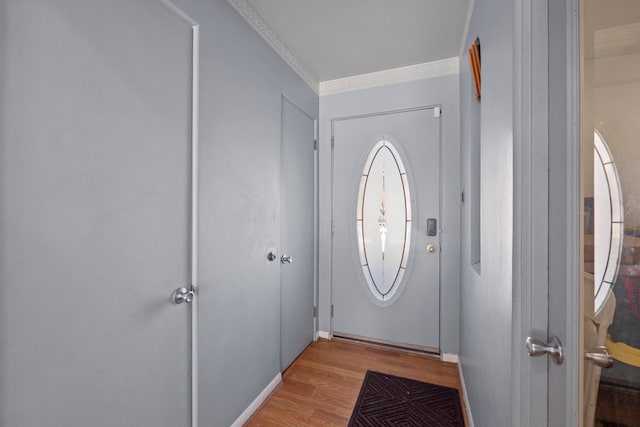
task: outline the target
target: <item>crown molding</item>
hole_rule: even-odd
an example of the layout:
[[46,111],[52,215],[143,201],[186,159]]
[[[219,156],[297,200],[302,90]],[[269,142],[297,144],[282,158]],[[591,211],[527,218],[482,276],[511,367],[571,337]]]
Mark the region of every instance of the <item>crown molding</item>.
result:
[[254,29],[282,58],[316,93],[319,93],[319,82],[317,77],[302,60],[300,60],[258,13],[248,0],[227,0],[236,10]]
[[451,58],[419,64],[391,69],[327,81],[320,82],[319,89],[319,95],[321,96],[334,94],[356,90],[431,78],[449,75],[454,75],[459,73],[459,57],[453,57]]
[[312,70],[301,60],[295,54],[260,15],[248,0],[227,0],[232,6],[251,26],[311,88],[321,96],[362,89],[455,74],[459,73],[459,58],[455,57],[441,60],[353,76],[321,82]]

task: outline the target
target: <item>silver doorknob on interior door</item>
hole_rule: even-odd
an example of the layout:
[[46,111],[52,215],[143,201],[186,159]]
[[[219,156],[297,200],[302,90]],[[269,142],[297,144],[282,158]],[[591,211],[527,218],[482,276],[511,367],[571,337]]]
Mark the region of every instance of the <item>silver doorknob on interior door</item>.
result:
[[174,291],[172,300],[177,304],[180,304],[185,302],[190,304],[193,300],[195,294],[193,290],[189,290],[184,287],[180,287]]
[[288,264],[292,263],[292,257],[285,254],[283,254],[281,258],[281,263],[284,264]]
[[268,253],[267,258],[270,261],[274,261],[277,257],[276,253],[272,251]]
[[433,253],[436,252],[437,248],[436,245],[430,244],[427,246],[427,250],[429,253]]
[[532,357],[536,357],[545,355],[549,355],[556,364],[561,365],[564,361],[564,352],[561,341],[557,336],[553,335],[549,344],[546,344],[542,341],[531,337],[527,337],[526,342],[526,347],[528,354]]
[[614,362],[612,357],[608,353],[605,346],[600,346],[590,349],[584,354],[584,358],[593,362],[596,366],[607,369],[612,367]]

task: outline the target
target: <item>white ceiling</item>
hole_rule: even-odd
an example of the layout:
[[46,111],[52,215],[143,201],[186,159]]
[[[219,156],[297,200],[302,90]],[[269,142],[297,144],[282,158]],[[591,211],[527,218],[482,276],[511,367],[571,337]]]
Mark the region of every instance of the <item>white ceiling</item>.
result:
[[[262,19],[277,37],[283,42],[290,54],[296,58],[315,80],[319,82],[439,60],[458,56],[466,26],[471,0],[229,0],[260,33],[266,32],[258,21]],[[274,46],[273,34],[269,37],[262,34]]]

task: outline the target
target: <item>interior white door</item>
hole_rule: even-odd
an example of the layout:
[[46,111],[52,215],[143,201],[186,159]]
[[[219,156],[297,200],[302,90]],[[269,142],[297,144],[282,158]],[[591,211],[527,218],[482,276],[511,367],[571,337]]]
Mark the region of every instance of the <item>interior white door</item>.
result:
[[[582,152],[578,136],[580,84],[579,61],[579,15],[578,0],[520,2],[515,22],[524,23],[515,27],[516,52],[516,97],[514,167],[514,297],[513,317],[515,330],[513,351],[515,364],[513,374],[520,385],[514,391],[514,423],[523,426],[569,426],[580,425],[579,373],[584,357],[580,332],[582,320],[580,312],[580,284],[583,274],[579,262],[581,255],[578,239],[582,225],[579,215],[581,211],[579,158]],[[527,335],[549,344],[561,344],[564,357],[545,356],[540,352],[540,357],[529,357],[523,347]]]
[[190,287],[190,210],[192,27],[158,1],[0,1],[0,88],[2,103],[0,110],[0,233],[2,244],[0,255],[0,426],[185,426],[190,424],[190,306],[173,304],[170,299],[176,287]]
[[282,101],[281,181],[281,254],[275,261],[281,265],[281,370],[286,369],[302,352],[314,338],[314,274],[315,270],[314,255],[314,179],[315,175],[314,146],[314,119],[283,96]]
[[333,222],[332,253],[333,334],[418,347],[432,351],[439,352],[439,277],[440,149],[439,108],[428,107],[333,120],[332,218]]

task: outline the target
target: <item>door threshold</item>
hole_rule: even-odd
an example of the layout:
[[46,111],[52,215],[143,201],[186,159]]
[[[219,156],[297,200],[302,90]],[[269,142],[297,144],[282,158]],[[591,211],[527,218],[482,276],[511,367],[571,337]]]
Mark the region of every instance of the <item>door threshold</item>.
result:
[[407,353],[425,356],[433,358],[440,359],[440,354],[439,350],[434,348],[414,345],[384,340],[378,340],[373,338],[360,336],[338,332],[333,332],[333,339],[340,341],[356,343],[367,346],[398,350]]

